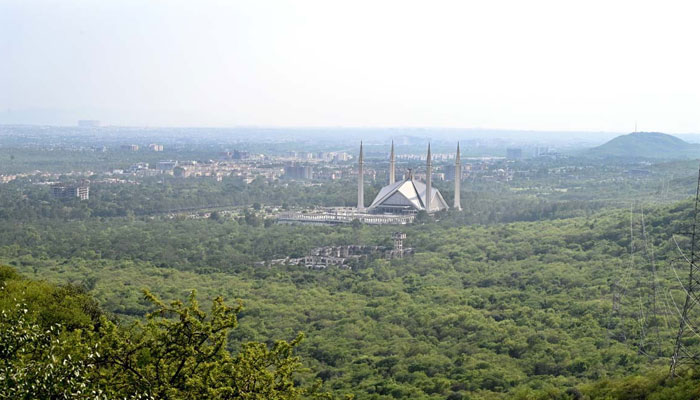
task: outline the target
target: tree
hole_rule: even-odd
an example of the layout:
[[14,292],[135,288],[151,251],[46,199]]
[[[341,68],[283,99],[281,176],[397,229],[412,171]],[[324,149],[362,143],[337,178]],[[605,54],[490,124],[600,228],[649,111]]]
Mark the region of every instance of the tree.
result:
[[431,219],[429,214],[424,210],[420,210],[416,215],[415,219],[415,223],[425,223],[430,221]]
[[226,349],[227,338],[231,329],[237,327],[237,314],[243,309],[240,303],[234,307],[227,306],[221,297],[214,299],[209,313],[204,312],[196,299],[196,292],[192,291],[186,304],[177,300],[167,305],[146,290],[144,295],[157,309],[148,314],[145,325],[139,324],[126,331],[121,331],[113,324],[107,327],[102,345],[104,350],[103,361],[112,368],[105,369],[102,378],[107,387],[122,388],[114,395],[123,396],[132,393],[145,393],[157,399],[188,399],[197,398],[220,399],[298,399],[304,396],[323,396],[316,393],[316,387],[307,388],[296,386],[293,377],[301,368],[300,358],[294,355],[294,349],[302,339],[301,333],[291,342],[279,340],[270,348],[263,343],[253,342],[244,344],[240,352],[233,357]]
[[242,306],[232,308],[224,304],[221,298],[214,299],[209,316],[200,309],[194,291],[190,294],[187,305],[177,301],[166,305],[146,290],[145,297],[157,307],[155,311],[147,315],[146,325],[139,324],[122,333],[113,324],[107,327],[103,344],[105,361],[117,371],[116,375],[109,368],[104,378],[110,387],[125,387],[130,392],[141,392],[148,393],[159,399],[172,399],[206,397],[207,388],[218,384],[212,380],[222,367],[221,362],[228,357],[225,348],[227,332],[237,324],[236,315]]
[[0,310],[0,399],[108,399],[102,396],[103,392],[91,382],[90,375],[96,368],[97,349],[92,347],[90,334],[79,331],[69,332],[59,324],[54,324],[46,328],[32,322],[27,305],[18,303],[13,308]]
[[[95,400],[116,398],[177,400],[192,399],[270,399],[291,400],[305,398],[331,398],[329,394],[318,393],[318,384],[304,387],[297,384],[293,376],[301,371],[301,361],[293,352],[302,339],[302,333],[290,342],[279,340],[270,347],[264,343],[254,342],[245,343],[237,354],[231,355],[227,349],[227,338],[231,330],[237,327],[237,314],[243,309],[240,303],[233,307],[226,305],[221,297],[214,299],[209,312],[202,311],[193,290],[185,303],[176,301],[166,304],[148,291],[144,291],[145,297],[156,309],[147,315],[145,323],[138,322],[128,327],[121,326],[102,315],[96,325],[82,324],[74,328],[58,323],[42,324],[40,307],[47,307],[42,299],[32,296],[33,302],[4,304],[0,312],[0,399],[33,398],[91,399]],[[1,267],[0,272],[0,295],[4,298],[19,298],[29,286],[47,285],[41,282],[24,281],[11,268]],[[75,314],[85,313],[85,301],[66,303],[76,308]],[[90,298],[88,294],[76,292],[75,296]]]

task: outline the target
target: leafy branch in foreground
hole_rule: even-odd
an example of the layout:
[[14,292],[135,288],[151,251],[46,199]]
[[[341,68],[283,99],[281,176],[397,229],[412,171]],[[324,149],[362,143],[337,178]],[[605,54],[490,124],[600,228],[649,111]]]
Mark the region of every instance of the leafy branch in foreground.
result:
[[[253,342],[244,344],[237,354],[231,355],[227,349],[227,336],[237,325],[237,314],[243,309],[240,303],[233,307],[226,305],[221,297],[214,299],[208,312],[201,310],[194,290],[185,302],[175,301],[167,304],[145,290],[145,296],[155,307],[143,323],[138,322],[127,327],[122,327],[102,316],[93,326],[69,329],[59,324],[44,326],[33,320],[32,304],[17,303],[14,307],[3,306],[0,312],[0,399],[19,398],[106,399],[120,398],[125,399],[272,399],[289,400],[307,398],[330,398],[328,394],[318,393],[318,384],[303,388],[295,382],[294,375],[302,371],[300,359],[293,352],[304,336],[300,334],[292,341],[278,341],[270,347],[263,343]],[[13,295],[12,290],[3,285],[0,289],[3,295]],[[25,281],[23,288],[36,282]]]

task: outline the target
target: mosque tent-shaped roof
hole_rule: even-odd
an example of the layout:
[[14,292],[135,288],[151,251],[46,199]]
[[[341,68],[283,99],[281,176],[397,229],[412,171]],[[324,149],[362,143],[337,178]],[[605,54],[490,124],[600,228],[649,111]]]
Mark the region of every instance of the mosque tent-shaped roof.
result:
[[[427,199],[426,192],[426,184],[420,181],[415,180],[411,175],[408,178],[383,187],[378,194],[370,206],[368,211],[393,212],[400,212],[425,210],[425,205]],[[447,209],[448,207],[439,190],[433,187],[431,190],[430,210],[426,210],[430,213]]]

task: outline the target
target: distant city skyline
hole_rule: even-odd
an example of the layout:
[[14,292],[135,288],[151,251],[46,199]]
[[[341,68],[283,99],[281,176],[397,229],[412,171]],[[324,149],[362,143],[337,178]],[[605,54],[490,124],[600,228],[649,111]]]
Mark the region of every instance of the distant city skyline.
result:
[[240,126],[295,127],[479,128],[504,130],[630,132],[635,130],[675,133],[700,133],[700,55],[693,51],[700,27],[694,19],[700,8],[692,1],[670,1],[660,4],[629,1],[434,2],[386,1],[175,1],[163,2],[127,0],[83,1],[1,0],[0,9],[0,124],[77,125],[78,120],[99,120],[103,125],[146,126],[233,127]]

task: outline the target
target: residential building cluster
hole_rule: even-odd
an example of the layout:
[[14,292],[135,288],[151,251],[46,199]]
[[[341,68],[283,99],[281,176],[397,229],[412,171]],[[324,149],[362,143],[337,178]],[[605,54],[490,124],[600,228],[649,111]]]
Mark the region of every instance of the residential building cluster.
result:
[[407,235],[401,231],[392,233],[393,247],[379,246],[354,245],[336,246],[330,246],[315,248],[307,255],[303,257],[297,258],[286,257],[281,259],[276,259],[265,262],[259,262],[255,266],[290,265],[301,265],[311,269],[325,269],[332,266],[343,269],[352,269],[353,262],[359,262],[366,261],[377,258],[392,259],[399,259],[413,254],[414,249],[409,247],[404,247],[404,241]]

